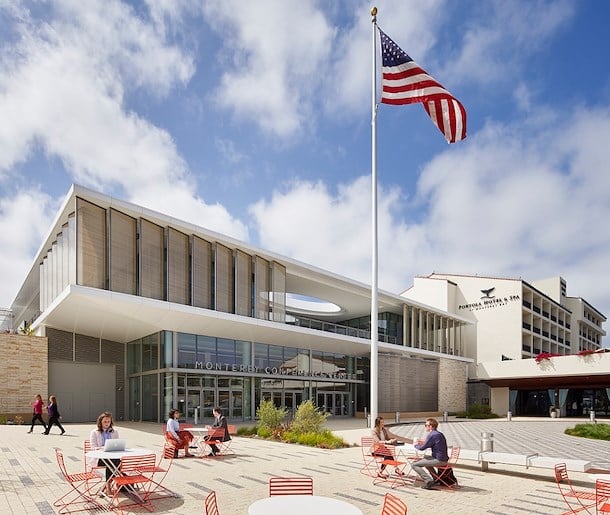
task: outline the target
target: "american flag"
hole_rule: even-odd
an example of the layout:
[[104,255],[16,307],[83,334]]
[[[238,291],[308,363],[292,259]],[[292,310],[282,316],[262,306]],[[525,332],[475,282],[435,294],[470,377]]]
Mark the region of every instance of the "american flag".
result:
[[466,138],[466,111],[462,104],[440,84],[430,76],[418,65],[390,38],[380,29],[382,56],[382,103],[398,105],[403,104],[421,103],[433,122],[439,129],[449,143],[453,143]]

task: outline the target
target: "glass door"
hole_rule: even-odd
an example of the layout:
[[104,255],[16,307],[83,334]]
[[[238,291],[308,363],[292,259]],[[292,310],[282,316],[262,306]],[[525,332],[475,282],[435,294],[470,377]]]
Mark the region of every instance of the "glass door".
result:
[[197,423],[199,423],[201,418],[201,413],[200,409],[201,401],[201,390],[197,389],[198,390],[188,389],[187,394],[186,412],[184,415],[187,422],[191,423],[195,423],[195,410],[198,409],[199,413]]

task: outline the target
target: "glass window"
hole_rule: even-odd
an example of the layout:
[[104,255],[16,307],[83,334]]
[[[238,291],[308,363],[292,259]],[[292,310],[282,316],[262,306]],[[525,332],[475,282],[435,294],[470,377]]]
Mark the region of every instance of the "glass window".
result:
[[263,369],[268,366],[269,362],[268,353],[268,345],[256,343],[254,347],[255,347],[255,366],[260,369]]
[[159,339],[159,333],[147,336],[142,339],[142,371],[150,370],[154,370],[158,369]]
[[274,368],[278,368],[278,369],[282,366],[284,361],[283,352],[284,349],[281,346],[269,345],[269,367]]
[[178,333],[178,367],[183,368],[193,368],[196,360],[196,335],[184,333]]
[[127,352],[127,368],[128,374],[131,374],[141,372],[141,340],[136,340],[128,343]]
[[205,363],[217,363],[216,338],[212,337],[199,335],[197,338],[197,361]]
[[235,358],[235,342],[236,341],[222,338],[217,338],[217,351],[218,353],[217,362],[223,364],[227,364],[231,365],[236,363]]
[[158,418],[158,412],[159,400],[157,382],[158,375],[156,374],[142,376],[142,421],[148,421],[157,422]]

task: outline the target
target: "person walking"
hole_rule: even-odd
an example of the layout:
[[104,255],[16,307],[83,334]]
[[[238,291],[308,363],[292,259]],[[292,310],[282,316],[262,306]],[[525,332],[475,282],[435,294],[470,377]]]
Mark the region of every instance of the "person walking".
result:
[[37,394],[35,400],[32,404],[33,408],[33,415],[30,429],[27,433],[32,433],[36,421],[38,420],[43,426],[44,430],[46,433],[47,427],[42,417],[42,412],[44,404],[42,398],[40,394]]
[[48,424],[46,430],[43,434],[48,435],[53,424],[57,425],[57,426],[61,431],[60,435],[64,435],[65,431],[60,421],[61,416],[58,410],[56,397],[52,394],[49,399],[49,403],[47,407],[47,411],[49,416]]

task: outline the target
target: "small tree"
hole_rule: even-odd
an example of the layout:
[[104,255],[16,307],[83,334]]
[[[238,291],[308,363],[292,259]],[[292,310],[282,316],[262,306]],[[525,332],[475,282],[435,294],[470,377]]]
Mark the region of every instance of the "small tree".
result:
[[272,401],[268,400],[262,400],[256,412],[258,419],[258,428],[267,432],[275,433],[282,428],[283,423],[287,413],[288,412],[284,409],[276,407]]
[[300,404],[297,409],[295,416],[289,429],[296,434],[305,433],[317,433],[321,431],[321,427],[329,415],[330,414],[319,411],[314,404],[312,400],[307,400]]

